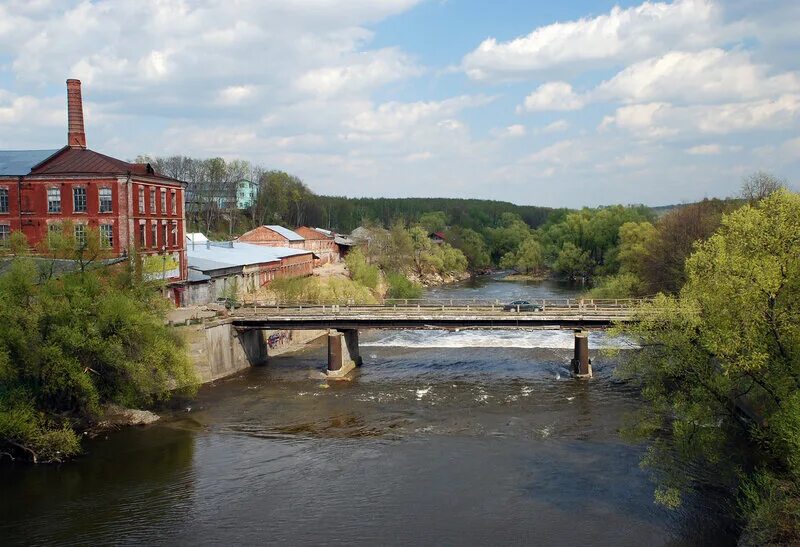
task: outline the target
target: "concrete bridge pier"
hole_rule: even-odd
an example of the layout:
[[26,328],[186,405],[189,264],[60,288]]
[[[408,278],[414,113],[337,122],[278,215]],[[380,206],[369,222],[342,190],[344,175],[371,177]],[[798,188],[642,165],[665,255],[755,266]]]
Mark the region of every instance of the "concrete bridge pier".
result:
[[590,378],[592,375],[591,361],[589,357],[588,332],[576,330],[574,340],[574,357],[571,362],[575,376],[579,378]]
[[342,331],[330,330],[328,336],[328,364],[326,374],[328,378],[341,378],[345,376],[355,368],[361,366],[362,360],[359,352],[358,333],[358,329],[343,329]]

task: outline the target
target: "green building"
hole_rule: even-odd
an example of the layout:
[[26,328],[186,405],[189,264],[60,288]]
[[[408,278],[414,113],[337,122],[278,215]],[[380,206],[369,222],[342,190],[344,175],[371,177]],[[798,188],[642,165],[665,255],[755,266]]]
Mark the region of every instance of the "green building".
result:
[[259,186],[257,185],[259,183],[244,179],[237,183],[236,194],[236,203],[238,209],[246,209],[252,206],[257,199]]

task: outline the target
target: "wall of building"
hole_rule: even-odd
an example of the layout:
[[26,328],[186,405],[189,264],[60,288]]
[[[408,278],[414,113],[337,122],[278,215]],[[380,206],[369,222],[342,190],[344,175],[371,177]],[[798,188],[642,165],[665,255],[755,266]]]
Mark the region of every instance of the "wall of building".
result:
[[[185,250],[183,187],[139,182],[128,183],[128,177],[82,177],[30,176],[26,177],[3,177],[0,181],[0,188],[7,189],[9,196],[9,211],[0,214],[0,224],[8,225],[11,231],[21,230],[34,248],[47,238],[50,227],[67,222],[98,230],[104,225],[110,226],[112,244],[108,251],[114,257],[130,252],[131,244],[135,245],[140,256],[166,255],[178,265],[169,270],[175,274],[166,277],[170,280],[181,280],[187,278],[188,266]],[[152,210],[147,197],[145,214],[138,213],[138,203],[130,203],[131,195],[138,195],[138,187],[152,188],[156,190],[156,209]],[[86,211],[75,211],[74,188],[86,189]],[[100,212],[100,190],[111,189],[111,211]],[[57,189],[60,197],[60,210],[50,212],[48,193],[49,189]],[[152,261],[153,276],[162,277],[164,261]],[[139,224],[144,225],[146,238],[144,247],[139,241]],[[163,190],[167,203],[166,209],[161,208],[161,194]],[[152,224],[156,224],[156,240],[152,238]]]

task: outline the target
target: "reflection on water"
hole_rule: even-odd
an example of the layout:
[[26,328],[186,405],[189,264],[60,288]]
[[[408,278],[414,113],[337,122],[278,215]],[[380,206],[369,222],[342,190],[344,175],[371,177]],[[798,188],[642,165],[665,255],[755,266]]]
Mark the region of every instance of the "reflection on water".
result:
[[[564,544],[649,545],[726,543],[732,539],[710,500],[693,498],[680,512],[670,513],[652,502],[653,486],[638,465],[644,448],[623,443],[618,432],[627,414],[642,404],[634,390],[612,379],[613,362],[593,352],[595,376],[590,382],[569,377],[570,333],[513,331],[441,333],[436,331],[384,332],[362,334],[364,365],[350,382],[327,383],[311,377],[325,362],[325,349],[320,345],[202,389],[190,408],[176,412],[152,427],[121,431],[87,443],[88,454],[76,462],[56,467],[17,467],[0,469],[0,536],[5,544],[358,544],[363,545]],[[596,334],[592,346],[625,344]]]

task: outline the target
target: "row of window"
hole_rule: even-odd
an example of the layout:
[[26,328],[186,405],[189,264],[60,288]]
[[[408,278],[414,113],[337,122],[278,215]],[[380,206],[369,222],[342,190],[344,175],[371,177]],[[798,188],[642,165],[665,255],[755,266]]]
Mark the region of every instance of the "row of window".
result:
[[[83,213],[87,212],[87,188],[84,186],[74,186],[72,189],[72,213]],[[48,213],[62,213],[62,193],[60,187],[49,187],[47,190]],[[110,187],[98,187],[98,193],[99,213],[111,213],[113,209],[112,190]]]
[[[72,213],[87,213],[87,188],[83,186],[73,186],[72,191]],[[47,188],[48,213],[62,213],[62,195],[61,188],[56,186]],[[112,189],[108,187],[98,187],[98,194],[99,213],[111,213],[113,209]],[[9,189],[0,187],[0,213],[9,213]],[[177,190],[171,189],[170,211],[171,215],[177,215]],[[160,211],[162,215],[167,214],[167,194],[166,189],[161,189]],[[156,214],[156,189],[151,187],[149,209],[150,214]],[[145,214],[145,188],[139,187],[139,214]]]
[[[99,229],[99,234],[101,247],[106,248],[112,248],[114,244],[113,224],[100,224]],[[76,247],[80,248],[86,244],[87,226],[84,224],[75,224],[73,227]],[[4,244],[9,238],[11,232],[10,225],[6,224],[0,224],[0,245]],[[59,223],[52,223],[48,225],[48,238],[51,242],[54,235],[62,233],[62,225]]]
[[[153,248],[158,248],[159,244],[159,224],[152,220],[149,224],[149,242],[148,239],[148,233],[147,224],[139,224],[139,244],[140,248],[145,248],[149,246]],[[173,220],[170,224],[161,224],[161,236],[160,241],[163,246],[167,246],[169,241],[171,246],[177,247],[179,243],[178,222]]]
[[[145,214],[145,204],[146,192],[144,187],[140,187],[138,194],[138,212],[141,214]],[[156,188],[150,188],[149,193],[149,210],[150,214],[156,214]],[[171,215],[177,215],[177,191],[173,188],[170,192],[170,211]],[[167,211],[167,191],[163,187],[160,191],[160,211],[163,216]]]
[[[160,239],[161,245],[177,247],[179,242],[179,233],[177,221],[173,221],[169,224],[162,224],[162,234]],[[112,248],[114,244],[114,232],[112,224],[99,224],[99,231],[102,247]],[[75,224],[73,228],[77,247],[85,246],[86,240],[87,226],[83,224]],[[157,222],[151,222],[149,242],[151,247],[157,248],[159,241],[158,226]],[[139,241],[141,249],[147,247],[148,243],[146,224],[139,224]],[[10,224],[0,224],[0,244],[8,240],[10,236]],[[48,238],[61,233],[62,229],[61,223],[49,223],[48,228]]]

